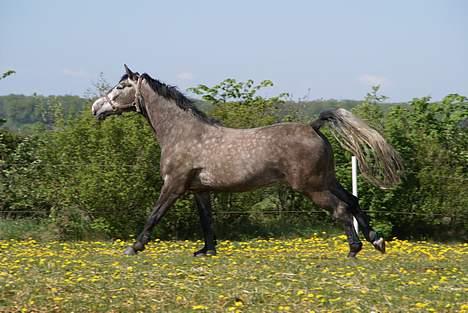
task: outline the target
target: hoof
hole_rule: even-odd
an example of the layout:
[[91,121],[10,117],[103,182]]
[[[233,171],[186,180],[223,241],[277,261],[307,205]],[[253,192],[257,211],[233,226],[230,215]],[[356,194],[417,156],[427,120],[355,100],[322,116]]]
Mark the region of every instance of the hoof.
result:
[[216,250],[207,250],[205,254],[207,256],[215,256],[216,254]]
[[349,245],[350,249],[350,253],[349,251],[348,256],[350,258],[355,258],[358,253],[358,252],[362,250],[362,244],[361,242],[357,242]]
[[371,244],[373,244],[375,248],[383,254],[384,254],[386,250],[385,245],[385,240],[382,238],[380,238],[376,240]]
[[137,253],[133,247],[132,246],[128,247],[124,252],[124,255],[136,255]]
[[347,256],[349,258],[355,259],[357,255],[358,252],[352,251],[350,251]]
[[207,256],[215,256],[216,254],[216,250],[209,250],[204,248],[200,250],[195,252],[194,255],[194,257]]

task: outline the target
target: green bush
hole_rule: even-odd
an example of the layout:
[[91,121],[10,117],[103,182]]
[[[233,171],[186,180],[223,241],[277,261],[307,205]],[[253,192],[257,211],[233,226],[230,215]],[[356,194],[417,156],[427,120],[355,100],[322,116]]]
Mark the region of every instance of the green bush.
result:
[[468,118],[468,99],[458,95],[449,95],[439,102],[430,102],[430,98],[413,99],[408,105],[396,106],[384,115],[380,106],[368,104],[356,108],[356,113],[375,124],[380,124],[385,137],[402,155],[405,165],[404,177],[402,183],[391,190],[381,190],[360,180],[360,198],[362,206],[368,209],[373,219],[387,228],[392,227],[391,234],[406,237],[428,236],[441,239],[454,237],[463,238],[467,237],[468,195],[464,187],[468,181],[468,154],[466,148],[468,144],[468,129],[461,124]]
[[[133,114],[109,118],[103,123],[98,122],[86,111],[77,118],[65,121],[58,105],[54,110],[53,127],[25,135],[18,135],[5,130],[0,130],[0,209],[20,212],[23,217],[32,216],[27,212],[42,212],[48,217],[39,228],[45,231],[47,237],[69,239],[130,237],[141,230],[162,186],[159,170],[160,149],[149,126],[143,117]],[[466,123],[468,116],[468,100],[460,95],[450,95],[438,102],[431,102],[429,98],[415,99],[407,104],[387,108],[381,103],[385,98],[377,95],[378,88],[374,88],[362,104],[353,111],[382,132],[387,140],[401,153],[405,164],[405,173],[401,184],[390,190],[381,190],[359,178],[359,195],[361,206],[372,218],[375,227],[386,236],[448,238],[466,238],[468,198],[465,186],[468,179],[468,139]],[[219,193],[213,196],[214,213],[219,237],[263,236],[282,235],[289,232],[298,234],[309,225],[330,225],[332,219],[326,214],[287,213],[290,211],[311,212],[320,210],[302,195],[284,186],[275,186],[245,193]],[[242,82],[227,80],[212,88],[201,86],[194,90],[211,102],[212,113],[227,125],[248,127],[266,125],[275,121],[307,119],[278,110],[278,105],[285,95],[264,99],[256,94],[257,90],[272,85],[267,81],[255,86],[252,81]],[[164,238],[190,238],[201,236],[198,215],[191,195],[187,195],[176,203],[156,229],[155,235]],[[350,157],[324,128],[324,132],[334,148],[337,178],[345,188],[350,189]],[[1,231],[2,236],[20,235],[21,229],[27,234],[32,232],[18,226],[18,231]],[[25,219],[25,225],[33,225]]]

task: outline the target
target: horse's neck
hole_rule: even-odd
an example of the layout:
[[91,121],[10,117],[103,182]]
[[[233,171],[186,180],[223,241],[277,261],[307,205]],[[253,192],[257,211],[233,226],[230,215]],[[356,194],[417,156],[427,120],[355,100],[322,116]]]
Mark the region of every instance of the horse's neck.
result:
[[189,112],[179,108],[173,100],[169,100],[152,92],[145,92],[144,98],[145,100],[146,116],[155,133],[159,143],[162,147],[173,144],[182,140],[188,136],[197,132],[203,131],[205,125]]

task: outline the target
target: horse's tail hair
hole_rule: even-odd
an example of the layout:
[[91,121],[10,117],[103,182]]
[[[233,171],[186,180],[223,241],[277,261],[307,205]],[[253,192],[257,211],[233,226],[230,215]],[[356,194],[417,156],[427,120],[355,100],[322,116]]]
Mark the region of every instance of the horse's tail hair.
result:
[[403,167],[401,158],[396,150],[389,144],[385,140],[381,134],[374,129],[370,127],[363,121],[345,109],[339,108],[322,112],[317,120],[313,121],[311,125],[317,132],[326,121],[330,123],[331,132],[344,149],[348,150],[357,158],[361,174],[371,183],[383,189],[392,187],[400,182],[400,177]]

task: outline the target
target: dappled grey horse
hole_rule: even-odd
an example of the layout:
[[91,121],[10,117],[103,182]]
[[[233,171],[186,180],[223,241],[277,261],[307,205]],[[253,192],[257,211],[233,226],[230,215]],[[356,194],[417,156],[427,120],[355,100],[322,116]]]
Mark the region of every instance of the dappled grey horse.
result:
[[331,209],[335,218],[343,223],[348,240],[350,249],[348,256],[353,257],[361,250],[362,244],[353,226],[353,215],[357,220],[365,238],[380,252],[385,253],[385,241],[369,226],[369,218],[361,209],[356,198],[341,186],[336,179],[331,145],[319,129],[324,123],[329,122],[342,146],[357,156],[363,175],[379,187],[389,187],[399,182],[400,162],[399,156],[380,134],[346,110],[336,109],[322,112],[319,118],[310,124],[286,123],[251,129],[234,129],[221,126],[196,108],[193,103],[175,88],[162,83],[146,74],[134,73],[125,65],[126,73],[115,87],[106,95],[96,100],[92,106],[92,113],[100,120],[110,115],[133,111],[141,113],[151,125],[161,148],[160,171],[164,181],[159,197],[142,231],[133,245],[125,249],[125,254],[132,255],[143,250],[150,239],[151,231],[177,199],[187,192],[193,192],[199,212],[205,245],[195,255],[214,255],[216,251],[216,242],[212,224],[210,191],[226,191],[241,192],[276,183],[284,183],[301,192],[321,207]]

